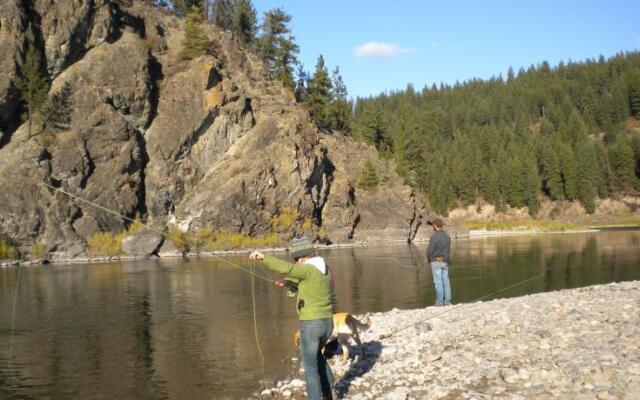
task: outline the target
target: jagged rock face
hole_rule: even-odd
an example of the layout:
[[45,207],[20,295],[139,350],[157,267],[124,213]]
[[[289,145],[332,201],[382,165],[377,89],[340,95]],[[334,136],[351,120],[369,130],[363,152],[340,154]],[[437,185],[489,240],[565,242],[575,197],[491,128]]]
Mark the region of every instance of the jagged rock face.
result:
[[378,187],[366,190],[358,187],[357,183],[362,171],[365,161],[378,159],[376,151],[369,146],[326,135],[322,140],[329,149],[336,167],[335,177],[325,211],[324,226],[326,231],[331,232],[335,240],[353,239],[374,241],[379,240],[414,240],[419,229],[428,218],[428,211],[420,196],[416,195],[411,188],[403,184],[400,178],[386,162],[378,161],[378,172],[383,181]]
[[[324,228],[327,240],[381,238],[413,239],[425,210],[421,202],[394,174],[376,191],[363,191],[354,187],[365,159],[376,158],[375,149],[340,136],[320,135],[289,92],[281,84],[269,80],[261,62],[237,45],[229,34],[210,27],[208,33],[214,44],[215,54],[187,62],[179,60],[181,21],[161,11],[136,2],[127,8],[108,0],[89,2],[73,0],[56,2],[36,1],[30,9],[22,2],[1,5],[2,69],[0,84],[0,109],[13,112],[17,104],[11,88],[26,43],[40,44],[52,79],[51,96],[67,85],[71,88],[72,121],[68,130],[56,133],[36,126],[31,138],[25,124],[16,130],[0,152],[0,232],[23,242],[45,240],[51,250],[76,252],[97,231],[120,231],[126,221],[94,206],[98,205],[130,218],[138,214],[160,228],[171,220],[191,229],[209,227],[256,233],[269,232],[271,219],[285,207],[296,209],[301,220],[313,220],[313,231]],[[95,205],[52,190],[47,184],[91,202]]]
[[[141,131],[148,123],[153,111],[151,96],[153,84],[150,74],[150,53],[141,39],[131,34],[125,34],[122,39],[113,44],[104,44],[93,49],[81,60],[67,69],[55,80],[51,90],[53,94],[65,84],[70,85],[72,94],[70,101],[74,108],[70,130],[62,132],[43,132],[29,139],[26,127],[20,128],[7,146],[2,149],[3,167],[0,171],[0,201],[3,205],[1,220],[13,228],[8,233],[21,239],[43,235],[52,247],[76,240],[85,239],[100,230],[117,230],[123,228],[123,221],[84,203],[73,203],[70,197],[59,194],[52,197],[43,182],[131,217],[144,208],[144,169],[146,158]],[[24,214],[33,215],[31,224],[21,223]],[[20,172],[21,179],[14,179],[16,166]],[[27,201],[22,200],[26,192],[33,196]],[[28,212],[35,206],[37,213]]]
[[17,123],[17,119],[14,115],[19,103],[19,97],[14,84],[17,72],[17,66],[20,64],[21,58],[20,54],[22,50],[26,39],[31,33],[28,29],[29,25],[27,15],[20,6],[21,2],[17,1],[1,1],[0,6],[0,123],[0,147],[6,139],[6,131],[11,130]]

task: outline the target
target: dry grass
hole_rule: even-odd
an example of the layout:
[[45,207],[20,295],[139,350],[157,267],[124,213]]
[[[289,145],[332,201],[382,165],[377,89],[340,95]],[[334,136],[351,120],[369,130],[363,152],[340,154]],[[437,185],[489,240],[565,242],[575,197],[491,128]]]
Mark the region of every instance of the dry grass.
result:
[[122,234],[114,234],[110,232],[99,232],[90,237],[87,241],[87,253],[93,256],[113,256],[121,254],[121,244],[123,239]]
[[88,254],[94,256],[113,256],[120,255],[122,251],[122,243],[125,238],[133,233],[142,229],[144,225],[139,217],[136,217],[135,219],[128,228],[119,233],[105,232],[100,232],[95,234],[87,240],[87,247],[86,249]]
[[274,246],[283,242],[276,233],[271,233],[266,235],[254,236],[241,232],[232,232],[224,230],[215,231],[208,227],[199,229],[194,232],[183,232],[175,227],[171,227],[165,237],[172,242],[183,252],[192,251],[212,251],[242,249]]
[[31,246],[30,250],[30,254],[32,259],[37,260],[35,259],[40,259],[44,257],[46,252],[46,246],[42,243],[35,243]]
[[640,214],[632,214],[623,216],[609,217],[605,219],[596,217],[588,217],[578,221],[554,220],[535,220],[531,219],[521,220],[499,221],[473,220],[468,220],[464,222],[465,227],[470,230],[510,231],[559,232],[592,228],[623,227],[640,226]]
[[282,233],[287,232],[290,230],[297,220],[299,216],[298,212],[296,209],[289,207],[283,207],[279,215],[275,216],[271,218],[271,226],[273,231]]
[[10,244],[0,241],[0,259],[10,260],[14,260],[18,258],[19,254],[18,249]]
[[581,227],[577,224],[571,222],[561,221],[533,220],[490,221],[476,220],[469,220],[464,222],[465,227],[470,230],[508,231],[536,231],[541,232],[564,231],[575,230]]

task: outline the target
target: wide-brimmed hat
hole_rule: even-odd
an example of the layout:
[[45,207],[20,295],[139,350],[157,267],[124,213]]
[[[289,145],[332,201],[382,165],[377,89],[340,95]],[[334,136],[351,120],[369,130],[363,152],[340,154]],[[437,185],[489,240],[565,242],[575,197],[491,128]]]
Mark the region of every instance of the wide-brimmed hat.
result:
[[302,237],[293,239],[290,245],[289,250],[291,254],[292,258],[297,259],[301,257],[305,257],[315,252],[315,248],[313,244],[305,237]]

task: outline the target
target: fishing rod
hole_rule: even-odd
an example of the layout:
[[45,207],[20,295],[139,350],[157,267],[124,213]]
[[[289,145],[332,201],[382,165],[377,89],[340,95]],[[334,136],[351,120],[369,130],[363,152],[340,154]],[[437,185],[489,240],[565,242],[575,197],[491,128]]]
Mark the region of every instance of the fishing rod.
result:
[[15,290],[14,291],[14,295],[12,311],[11,326],[10,345],[8,359],[8,363],[9,369],[11,369],[12,357],[13,348],[14,340],[14,335],[13,335],[15,327],[15,314],[17,302],[17,298],[20,280],[21,266],[22,265],[18,264],[17,269],[17,274]]

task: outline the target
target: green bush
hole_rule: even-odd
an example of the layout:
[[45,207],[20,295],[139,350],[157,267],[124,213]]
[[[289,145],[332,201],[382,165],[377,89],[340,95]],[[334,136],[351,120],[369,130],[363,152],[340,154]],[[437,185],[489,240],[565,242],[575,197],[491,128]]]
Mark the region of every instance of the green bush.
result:
[[367,190],[377,187],[380,182],[374,163],[370,160],[367,160],[364,164],[362,172],[360,177],[357,183],[357,187],[362,189]]
[[202,28],[203,18],[200,10],[194,9],[188,13],[185,20],[185,25],[184,36],[182,42],[182,49],[179,56],[183,59],[190,60],[209,53],[210,52],[211,44],[206,33]]

